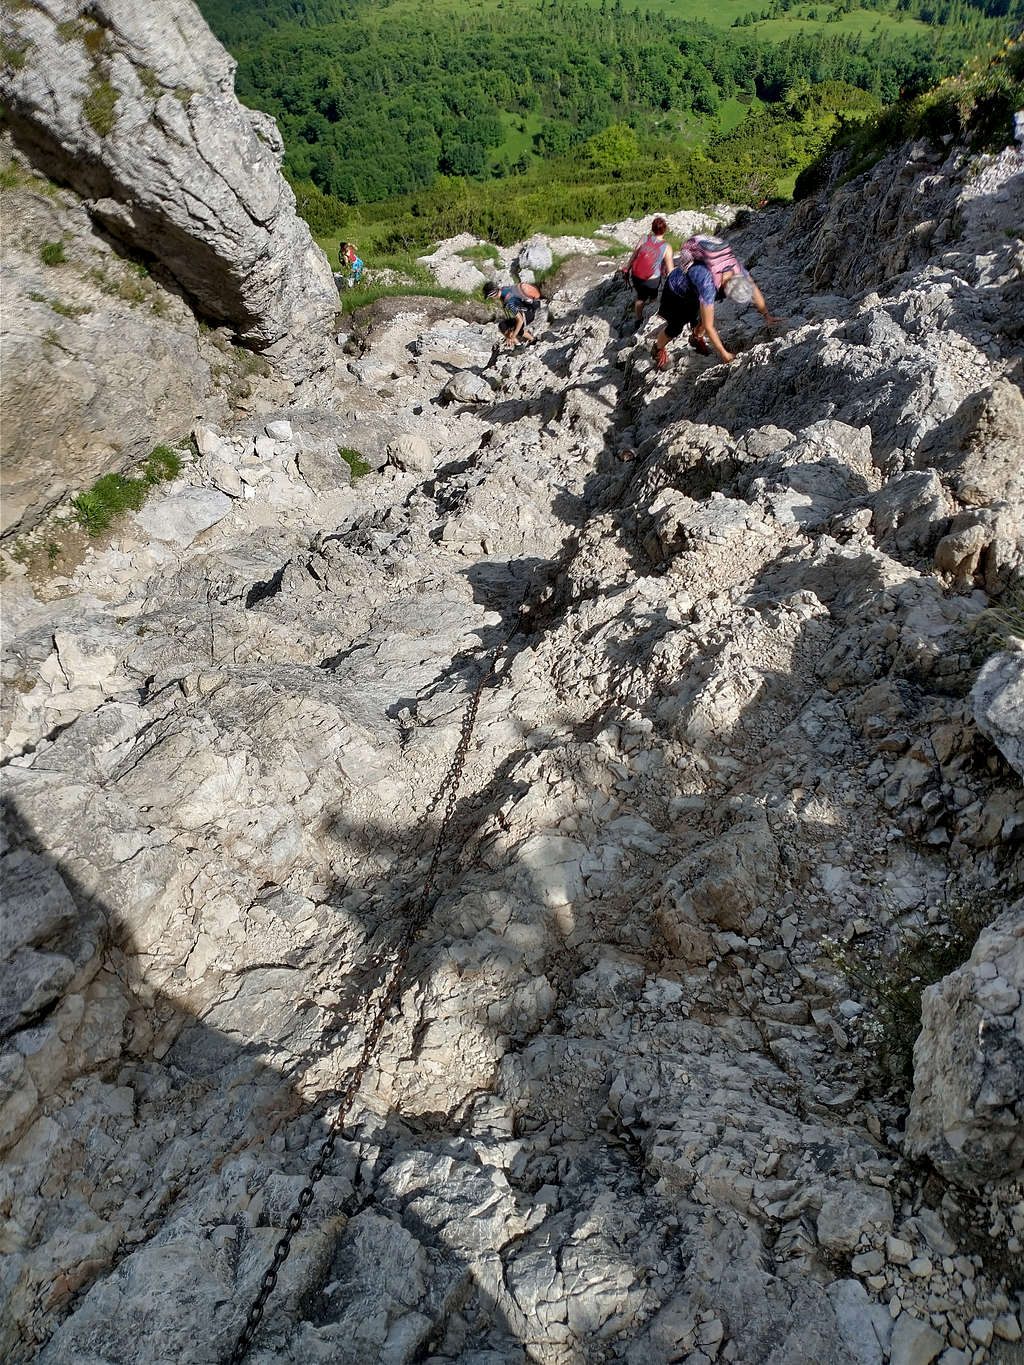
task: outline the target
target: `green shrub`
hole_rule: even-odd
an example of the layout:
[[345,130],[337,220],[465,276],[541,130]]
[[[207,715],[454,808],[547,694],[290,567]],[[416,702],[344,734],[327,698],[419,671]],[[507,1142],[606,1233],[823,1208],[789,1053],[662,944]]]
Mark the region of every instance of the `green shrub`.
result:
[[59,241],[55,242],[47,241],[40,247],[40,258],[43,264],[50,266],[55,266],[66,262],[67,258],[63,243]]
[[920,97],[914,109],[918,130],[934,138],[939,138],[949,133],[980,148],[1001,146],[1011,140],[1013,113],[1024,105],[1024,39],[1008,37],[997,52],[989,58],[977,57],[968,62],[961,73],[942,82],[935,89]]
[[332,195],[323,191],[309,181],[290,181],[296,197],[297,210],[309,226],[314,236],[319,237],[346,230],[353,217],[353,210]]
[[348,465],[350,469],[353,483],[371,471],[372,466],[364,460],[360,452],[354,449],[338,447],[338,454]]
[[1024,37],[1007,38],[994,54],[971,59],[957,75],[948,78],[933,88],[903,99],[885,109],[856,129],[841,129],[816,163],[804,173],[802,188],[813,189],[822,175],[822,164],[828,161],[835,150],[846,149],[850,157],[842,181],[865,172],[892,148],[911,138],[927,137],[937,142],[949,136],[978,150],[996,150],[1011,141],[1013,113],[1024,106]]

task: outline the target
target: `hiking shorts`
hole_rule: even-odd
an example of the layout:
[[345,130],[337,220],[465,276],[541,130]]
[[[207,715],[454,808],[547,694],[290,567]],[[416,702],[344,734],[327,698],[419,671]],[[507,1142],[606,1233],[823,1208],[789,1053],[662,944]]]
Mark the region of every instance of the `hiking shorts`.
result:
[[503,310],[507,319],[513,322],[521,315],[524,320],[524,325],[531,326],[537,314],[537,301],[519,301],[515,307],[510,303],[503,304]]
[[648,302],[657,298],[661,282],[659,277],[649,280],[643,280],[631,274],[630,279],[638,300]]
[[695,290],[688,288],[682,296],[666,286],[662,293],[658,314],[664,321],[664,331],[669,339],[677,338],[686,327],[693,328],[700,319],[699,298]]

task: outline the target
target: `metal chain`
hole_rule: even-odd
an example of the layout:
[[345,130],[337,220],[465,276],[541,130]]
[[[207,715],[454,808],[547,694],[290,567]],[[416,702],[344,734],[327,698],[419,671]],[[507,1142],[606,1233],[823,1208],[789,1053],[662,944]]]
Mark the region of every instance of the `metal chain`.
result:
[[385,1025],[400,992],[414,939],[429,916],[433,887],[455,813],[457,797],[483,691],[495,675],[500,656],[522,627],[527,604],[524,596],[512,627],[492,652],[488,668],[477,683],[463,719],[459,742],[443,781],[424,812],[423,824],[445,799],[445,805],[428,869],[421,887],[404,924],[389,983],[376,1006],[366,1032],[360,1056],[353,1069],[307,1182],[287,1219],[285,1231],[276,1244],[272,1260],[264,1272],[259,1289],[229,1358],[228,1365],[240,1365],[249,1351],[264,1314],[265,1305],[277,1285],[279,1272],[290,1252],[292,1242],[314,1198],[316,1185],[322,1179],[333,1157],[338,1136],[381,1037]]

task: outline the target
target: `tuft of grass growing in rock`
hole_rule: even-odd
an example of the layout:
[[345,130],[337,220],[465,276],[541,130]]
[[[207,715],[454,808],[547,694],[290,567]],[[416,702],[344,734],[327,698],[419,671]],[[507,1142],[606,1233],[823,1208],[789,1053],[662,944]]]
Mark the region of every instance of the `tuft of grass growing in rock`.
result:
[[136,68],[136,73],[147,96],[157,100],[163,93],[162,87],[153,68],[144,65]]
[[67,261],[63,242],[57,241],[49,241],[42,244],[40,251],[40,261],[47,266],[56,266]]
[[552,264],[547,268],[534,272],[534,283],[538,286],[553,276],[559,269],[564,262],[571,258],[567,255],[560,255],[554,254],[552,260]]
[[181,470],[182,460],[179,452],[164,444],[160,444],[153,448],[143,467],[143,474],[147,483],[151,486],[163,481],[170,481],[177,477]]
[[75,319],[92,311],[92,306],[88,304],[74,305],[65,303],[58,299],[52,299],[41,293],[32,290],[27,296],[32,301],[44,304],[59,315],[71,319]]
[[91,489],[78,495],[73,502],[76,518],[90,535],[98,535],[109,527],[112,522],[129,510],[139,510],[144,503],[148,487],[143,479],[127,479],[115,472],[99,478]]
[[364,460],[360,452],[354,449],[339,447],[338,454],[348,465],[350,469],[353,483],[371,471],[372,466]]
[[264,378],[270,378],[273,372],[271,365],[264,357],[246,347],[237,345],[231,345],[231,352],[234,356],[244,377],[258,376]]
[[12,42],[0,37],[0,62],[14,70],[20,70],[24,67],[27,55],[32,45],[30,41],[26,40]]
[[88,122],[99,136],[106,137],[112,132],[116,122],[116,104],[121,94],[106,79],[95,79],[83,101],[83,112]]
[[1009,585],[993,604],[980,613],[973,623],[974,653],[976,661],[980,664],[991,655],[1011,647],[1015,640],[1024,640],[1024,581],[1018,581]]
[[96,267],[88,272],[88,277],[93,280],[104,293],[122,300],[133,306],[149,303],[157,315],[165,315],[169,310],[166,300],[154,292],[153,286],[148,283],[148,270],[142,263],[124,260],[120,263],[127,269],[112,277],[105,267]]
[[496,247],[489,243],[481,243],[463,249],[455,253],[461,258],[468,261],[480,263],[488,262],[496,265],[500,261],[499,253]]
[[101,534],[126,512],[140,510],[153,487],[162,482],[172,480],[181,470],[181,458],[177,451],[165,445],[157,445],[142,466],[141,477],[133,478],[114,473],[101,476],[89,490],[78,495],[72,504],[76,520],[92,537]]
[[843,976],[867,1011],[849,1025],[870,1065],[884,1081],[906,1090],[913,1084],[913,1050],[922,1026],[922,996],[925,989],[966,963],[981,932],[997,915],[1001,906],[994,892],[977,890],[960,892],[948,898],[945,907],[946,927],[930,926],[922,934],[899,932],[897,951],[871,957],[852,944],[841,944],[827,936],[821,940],[821,950]]

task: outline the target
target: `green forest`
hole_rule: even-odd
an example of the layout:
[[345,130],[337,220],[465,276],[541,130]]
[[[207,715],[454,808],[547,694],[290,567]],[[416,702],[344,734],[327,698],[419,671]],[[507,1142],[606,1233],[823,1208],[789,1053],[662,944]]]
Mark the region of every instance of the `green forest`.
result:
[[347,204],[369,204],[433,186],[443,176],[483,182],[525,174],[544,162],[571,155],[611,126],[626,125],[641,145],[654,141],[675,155],[739,124],[749,108],[782,104],[793,91],[813,84],[842,82],[885,101],[935,83],[1024,14],[1024,0],[775,0],[751,4],[751,0],[662,0],[641,7],[618,0],[389,0],[199,0],[208,21],[239,61],[237,88],[241,99],[276,116],[287,144],[285,170],[295,184],[309,184]]

